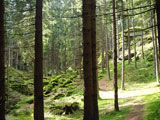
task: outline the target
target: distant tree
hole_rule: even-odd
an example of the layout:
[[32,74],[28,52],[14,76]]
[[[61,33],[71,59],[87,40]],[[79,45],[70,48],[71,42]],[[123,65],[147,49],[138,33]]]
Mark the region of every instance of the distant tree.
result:
[[43,50],[42,33],[42,0],[36,0],[36,10],[35,27],[35,31],[36,29],[35,34],[35,59],[34,76],[34,119],[37,120],[44,120],[44,111],[43,94]]
[[[106,61],[107,75],[107,79],[110,79],[110,73],[109,60],[109,41],[108,37],[107,24],[107,19],[104,23],[104,36],[106,47]],[[108,8],[107,7],[107,5],[106,0],[103,0],[104,4],[104,9]],[[107,17],[106,16],[106,18],[107,18]]]
[[51,47],[52,51],[52,54],[51,58],[52,64],[52,74],[54,74],[54,62],[55,58],[54,53],[54,47],[55,49],[54,45],[55,47],[54,42],[54,38],[52,38],[52,49]]
[[[136,47],[135,34],[135,20],[134,16],[133,16],[132,20],[133,33],[134,33],[133,37],[134,43],[134,67],[136,68],[137,67],[136,58]],[[134,8],[134,0],[132,0],[132,9]],[[132,16],[133,15],[134,15],[134,10],[132,10]]]
[[122,30],[122,73],[121,86],[122,91],[124,88],[125,74],[125,52],[124,43],[125,45],[124,40],[124,23],[123,10],[124,9],[123,5],[124,7],[123,3],[124,5],[123,0],[121,0],[121,16]]
[[4,31],[4,0],[0,0],[0,120],[5,120],[5,46]]
[[117,48],[116,33],[116,23],[115,8],[115,0],[112,0],[112,4],[113,16],[113,70],[114,74],[113,72],[114,76],[113,74],[114,84],[114,109],[117,111],[119,111],[118,100],[118,91],[117,76]]
[[[130,64],[131,60],[131,56],[130,43],[130,18],[128,15],[127,21],[128,27],[128,64]],[[130,2],[131,1],[127,0],[127,2],[128,6],[127,4],[128,9],[131,7],[130,6],[129,2],[130,4]],[[128,11],[127,9],[127,14],[129,15],[129,11],[129,9]]]
[[[141,44],[142,49],[141,53],[142,55],[143,60],[144,58],[144,29],[143,31],[144,26],[143,28],[144,24],[143,25],[144,21],[144,17],[143,14],[141,14],[141,18],[143,18],[142,21],[142,31],[141,42],[142,46]],[[141,10],[142,12],[142,9]]]

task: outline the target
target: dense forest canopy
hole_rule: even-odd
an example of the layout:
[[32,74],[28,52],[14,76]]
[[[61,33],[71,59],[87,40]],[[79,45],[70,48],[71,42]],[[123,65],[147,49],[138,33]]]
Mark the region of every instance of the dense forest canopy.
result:
[[77,119],[92,120],[148,120],[160,120],[160,97],[159,90],[160,58],[160,0],[67,0],[11,0],[1,0],[0,3],[0,120],[33,120],[73,120]]

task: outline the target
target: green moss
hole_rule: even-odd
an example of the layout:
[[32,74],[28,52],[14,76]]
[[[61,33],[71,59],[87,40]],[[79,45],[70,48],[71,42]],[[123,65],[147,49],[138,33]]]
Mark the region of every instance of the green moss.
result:
[[160,116],[160,101],[159,103],[160,99],[160,93],[155,93],[155,94],[144,96],[143,99],[147,104],[145,106],[145,120],[159,120]]

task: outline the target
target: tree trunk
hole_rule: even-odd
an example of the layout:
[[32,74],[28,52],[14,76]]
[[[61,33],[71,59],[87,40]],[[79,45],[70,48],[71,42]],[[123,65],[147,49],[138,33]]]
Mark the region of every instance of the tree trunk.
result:
[[5,120],[5,45],[4,30],[4,0],[0,0],[0,120]]
[[[156,65],[155,63],[156,67],[156,76],[157,84],[159,84],[159,68],[158,55],[157,41],[157,31],[155,26],[154,29],[154,34],[155,32],[154,36],[155,34],[154,39],[155,43],[154,41],[155,45],[155,61]],[[153,26],[157,25],[156,24],[156,22],[155,15],[154,13]]]
[[[128,24],[128,64],[130,64],[131,60],[131,56],[130,43],[130,17],[128,16],[128,22],[127,20]],[[128,1],[128,9],[129,9],[129,4],[129,0]],[[129,10],[128,10],[127,13],[129,16]]]
[[[81,41],[79,39],[78,46],[78,50],[79,58],[78,56],[79,60],[78,59],[79,63],[79,71],[80,79],[82,79],[82,69],[81,71],[82,67],[81,66],[82,58],[81,45]],[[78,19],[78,28],[79,34],[78,34],[80,38],[81,36],[80,25],[80,21]]]
[[[135,29],[134,20],[134,16],[133,17],[133,19],[132,23],[134,36],[133,38],[134,42],[134,63],[135,61],[134,66],[136,68],[137,68],[136,57],[136,47],[135,34]],[[134,6],[134,1],[132,0],[132,8],[133,9],[133,8]],[[133,10],[132,11],[132,14],[134,15],[134,11],[135,10]]]
[[[152,27],[152,38],[153,44],[153,48],[154,62],[154,67],[155,75],[157,71],[156,70],[156,63],[155,50],[155,43],[156,37],[155,39],[156,35],[155,37],[154,27]],[[154,22],[152,18],[153,16],[151,12],[151,23],[152,21],[151,25],[153,26]]]
[[83,61],[84,83],[84,118],[82,119],[87,120],[92,120],[93,118],[93,90],[92,71],[92,44],[91,27],[91,0],[85,1],[87,0],[83,0]]
[[159,67],[160,65],[160,0],[155,0],[156,2],[156,7],[157,19],[157,23],[158,27],[157,25],[158,29],[158,40],[159,46],[158,44],[159,52]]
[[[144,59],[144,48],[143,49],[144,39],[143,39],[143,34],[144,34],[143,30],[142,30],[141,43],[142,43],[142,58]],[[143,29],[143,28],[142,28]]]
[[121,87],[122,91],[124,88],[125,74],[125,55],[124,42],[124,23],[123,10],[123,0],[121,0],[121,12],[122,10],[121,15],[121,20],[122,24],[121,22],[122,26],[122,74]]
[[76,63],[77,57],[77,44],[76,43],[77,39],[74,37],[77,35],[74,35],[73,38],[75,38],[74,43],[73,41],[74,47],[74,69],[76,72],[77,68],[77,63],[76,65],[77,61]]
[[94,0],[87,0],[89,1],[83,0],[83,54],[84,58],[83,62],[84,78],[84,84],[85,88],[84,93],[84,120],[99,120],[98,108],[97,95],[97,86],[98,88],[97,81],[97,68],[96,49],[96,1]]
[[99,120],[99,113],[98,106],[98,102],[97,100],[99,91],[98,90],[98,86],[99,88],[98,84],[97,75],[98,77],[97,70],[97,56],[96,52],[97,48],[96,43],[96,0],[91,0],[91,31],[92,47],[92,67],[93,83],[93,120]]
[[82,74],[81,67],[82,55],[81,51],[80,40],[79,42],[79,49],[78,47],[79,51],[78,49],[79,55],[79,71],[80,79],[82,79]]
[[[144,58],[144,46],[143,48],[144,44],[144,37],[143,39],[144,34],[143,27],[144,19],[142,19],[142,31],[141,42],[142,46],[141,44],[142,48],[142,52],[141,50],[142,54],[141,52],[142,55],[143,60]],[[143,15],[141,13],[141,18],[143,18]],[[141,11],[142,13],[142,10]]]
[[42,0],[36,0],[36,11],[35,28],[36,32],[35,33],[35,59],[34,76],[34,120],[44,120],[44,111],[43,94],[43,50],[42,33]]
[[64,38],[65,40],[63,41],[65,41],[64,45],[65,43],[64,50],[64,63],[62,59],[62,65],[63,63],[62,69],[64,69],[65,74],[67,70],[67,63],[66,65],[67,61],[66,62],[67,53],[66,55],[67,50],[66,52],[67,48],[67,40],[68,39]]
[[[109,60],[109,40],[107,35],[108,35],[106,28],[106,26],[104,26],[105,39],[106,43],[106,61],[107,75],[107,79],[110,79],[110,73]],[[105,23],[105,25],[106,25],[106,24]]]
[[18,58],[19,54],[19,51],[17,47],[16,52],[16,69],[18,69],[19,62]]
[[[118,40],[117,47],[118,50],[116,51],[118,52],[117,55],[118,59],[120,56],[120,46],[119,33],[118,20],[117,20],[116,25],[117,23],[117,42]],[[117,19],[118,18],[118,13],[115,15],[117,15]]]
[[117,81],[118,83],[117,78],[117,49],[116,34],[116,23],[115,8],[115,0],[112,0],[112,4],[113,14],[113,67],[114,77],[113,75],[114,83],[114,109],[117,111],[119,111],[118,100],[118,86]]
[[[107,80],[111,79],[110,78],[110,73],[109,60],[109,42],[107,28],[107,20],[104,22],[104,36],[105,42],[106,48],[105,46],[106,50],[105,48],[106,52],[106,62],[107,76]],[[107,7],[106,0],[104,0],[104,9],[108,8]],[[107,17],[105,18],[107,19]]]
[[52,63],[51,61],[52,67],[52,74],[54,74],[54,56],[55,58],[54,54],[55,56],[54,51],[54,39],[52,39],[52,54],[51,52],[52,56],[51,59]]
[[11,67],[11,58],[10,55],[11,57],[10,53],[11,49],[10,48],[10,43],[8,46],[8,66]]
[[[104,56],[105,47],[104,34],[103,28],[104,24],[103,26],[103,19],[101,15],[100,19],[101,27],[101,38],[102,42],[101,40],[101,45],[102,59],[102,71],[105,67],[105,54]],[[99,7],[100,14],[102,14],[101,8]]]

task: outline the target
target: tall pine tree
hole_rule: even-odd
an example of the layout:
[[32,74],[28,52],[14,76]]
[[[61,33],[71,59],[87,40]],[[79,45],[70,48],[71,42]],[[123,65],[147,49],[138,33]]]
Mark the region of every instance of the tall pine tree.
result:
[[0,0],[0,120],[5,120],[5,46],[4,31],[4,0]]
[[118,100],[118,91],[117,76],[117,48],[116,33],[116,23],[115,8],[115,0],[112,0],[112,4],[113,16],[113,67],[114,71],[113,69],[114,75],[113,74],[114,84],[114,109],[117,111],[119,111]]
[[35,33],[35,59],[34,76],[34,119],[37,120],[44,120],[44,110],[43,93],[43,50],[42,33],[42,2],[44,1],[40,0],[36,0],[36,11],[35,28],[36,32]]
[[98,120],[99,118],[98,110],[97,93],[97,89],[98,85],[97,84],[97,69],[96,50],[96,1],[94,0],[87,0],[89,1],[83,0],[83,52],[83,61],[84,79],[84,88],[85,86],[84,95],[84,120]]

